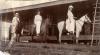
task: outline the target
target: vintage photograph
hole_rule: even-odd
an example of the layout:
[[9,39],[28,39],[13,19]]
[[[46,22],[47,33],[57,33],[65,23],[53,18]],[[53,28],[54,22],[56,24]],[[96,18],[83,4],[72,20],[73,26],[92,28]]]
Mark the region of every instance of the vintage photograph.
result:
[[0,0],[0,55],[100,55],[100,0]]

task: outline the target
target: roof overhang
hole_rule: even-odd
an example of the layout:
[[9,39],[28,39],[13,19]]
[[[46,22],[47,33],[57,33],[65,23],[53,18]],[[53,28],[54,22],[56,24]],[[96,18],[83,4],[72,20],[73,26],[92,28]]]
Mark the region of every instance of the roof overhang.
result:
[[5,13],[9,12],[18,11],[25,10],[38,8],[50,6],[57,5],[70,3],[78,2],[89,1],[87,0],[58,0],[56,1],[50,2],[39,4],[26,6],[13,8],[4,9],[0,10],[0,13]]

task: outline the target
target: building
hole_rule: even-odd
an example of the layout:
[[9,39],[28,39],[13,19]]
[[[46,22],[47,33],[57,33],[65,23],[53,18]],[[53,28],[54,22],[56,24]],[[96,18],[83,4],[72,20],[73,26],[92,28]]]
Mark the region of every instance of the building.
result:
[[[34,4],[36,3],[33,4],[33,3],[28,4],[24,3],[27,5],[23,5],[8,7],[6,8],[5,6],[4,8],[0,10],[1,18],[2,21],[11,22],[13,15],[14,12],[16,12],[20,13],[21,19],[20,19],[24,25],[31,25],[33,21],[34,20],[32,20],[36,12],[37,8],[39,8],[41,10],[43,18],[45,18],[49,15],[51,19],[53,24],[53,28],[52,29],[54,30],[51,31],[52,35],[53,35],[57,34],[53,31],[57,28],[54,26],[58,23],[56,22],[60,22],[58,21],[63,19],[61,18],[65,19],[66,17],[67,8],[69,4],[72,4],[75,8],[73,12],[74,12],[75,16],[79,18],[86,13],[88,13],[91,18],[92,22],[93,21],[94,9],[95,5],[94,4],[96,3],[95,0],[50,0],[45,2],[41,2],[38,4],[39,3]],[[82,34],[82,35],[89,34],[87,35],[92,35],[92,25],[94,24],[87,24],[83,27]],[[87,30],[88,28],[88,32]]]

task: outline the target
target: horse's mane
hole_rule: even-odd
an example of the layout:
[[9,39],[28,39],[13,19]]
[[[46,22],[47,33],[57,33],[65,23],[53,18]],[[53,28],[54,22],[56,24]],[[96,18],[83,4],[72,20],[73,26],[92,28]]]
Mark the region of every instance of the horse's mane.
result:
[[82,15],[81,17],[79,17],[76,19],[74,20],[79,20],[88,14],[86,14]]

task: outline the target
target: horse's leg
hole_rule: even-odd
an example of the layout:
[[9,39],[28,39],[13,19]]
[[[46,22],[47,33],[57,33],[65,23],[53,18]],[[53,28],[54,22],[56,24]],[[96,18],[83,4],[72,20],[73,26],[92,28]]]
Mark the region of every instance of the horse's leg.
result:
[[58,27],[59,35],[57,39],[60,44],[61,42],[61,31],[62,33],[61,26],[60,28],[58,23]]
[[32,42],[34,40],[34,36],[32,32],[31,37]]
[[48,37],[48,31],[49,29],[47,25],[45,35],[44,39],[45,37],[45,41],[47,41]]
[[80,32],[78,31],[76,31],[76,44],[78,44],[78,40]]
[[18,36],[16,38],[16,42],[19,42],[20,38],[20,34],[15,35]]
[[46,32],[44,34],[44,39],[43,37],[44,41],[45,43],[47,39],[46,40],[47,36],[47,29]]
[[61,38],[62,30],[59,30],[59,43],[61,43]]
[[35,27],[32,27],[31,34],[30,33],[31,37],[31,41],[35,40],[34,39],[34,33],[33,33],[35,29]]
[[22,28],[19,28],[19,30],[16,37],[16,42],[20,42],[20,39],[22,33],[23,35],[22,31],[23,32]]
[[59,37],[58,40],[59,38],[59,43],[61,43],[61,39],[62,31],[64,27],[64,22],[60,22],[62,23],[58,23],[58,27],[59,33]]
[[8,48],[11,48],[16,39],[16,33],[12,33],[12,37],[10,43],[8,44]]

